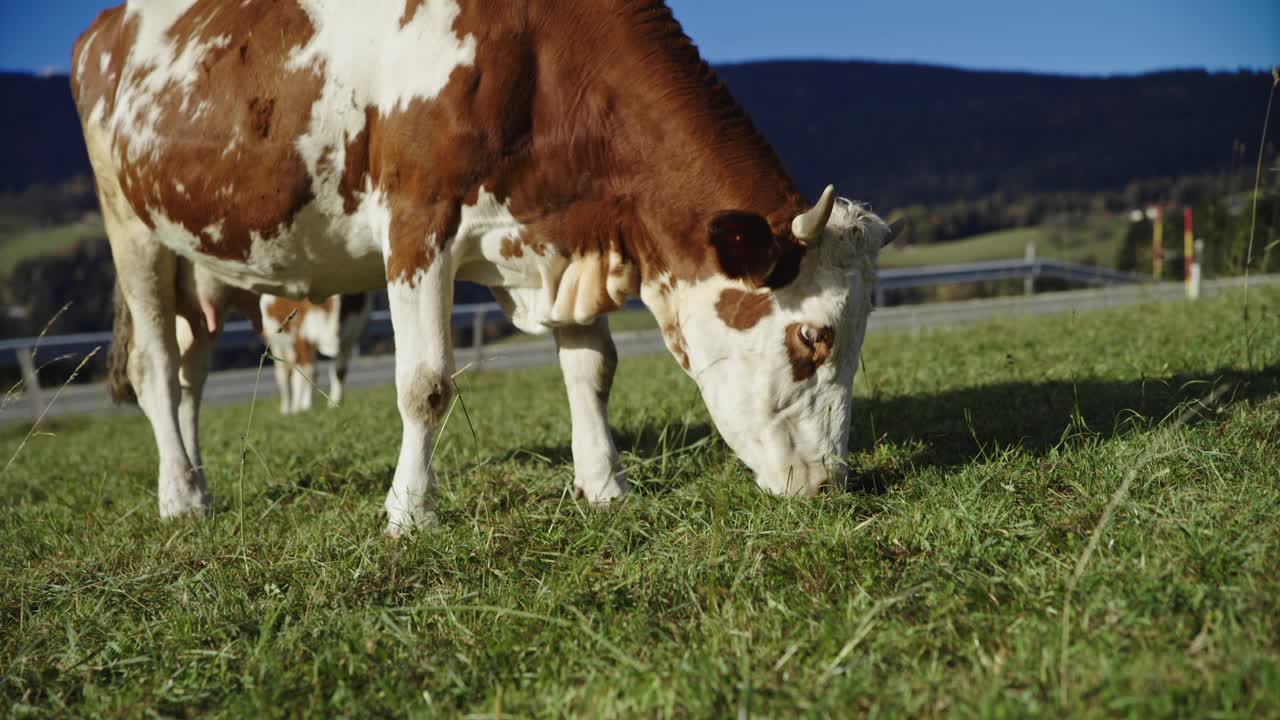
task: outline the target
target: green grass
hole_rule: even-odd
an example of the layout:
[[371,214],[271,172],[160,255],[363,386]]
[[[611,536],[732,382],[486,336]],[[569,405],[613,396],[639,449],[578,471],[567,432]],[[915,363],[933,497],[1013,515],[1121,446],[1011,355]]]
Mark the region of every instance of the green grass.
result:
[[6,277],[21,262],[27,259],[66,251],[82,241],[106,236],[100,220],[95,222],[79,222],[53,227],[29,228],[14,229],[7,237],[0,237],[0,278]]
[[881,254],[880,265],[888,268],[961,263],[1024,258],[1027,243],[1035,242],[1039,257],[1072,262],[1090,263],[1109,267],[1114,265],[1123,240],[1125,229],[1124,224],[1104,219],[1093,219],[1083,228],[1065,230],[1043,226],[1037,226],[993,232],[959,240],[926,245],[912,245],[901,248],[892,245]]
[[[851,460],[861,475],[851,488],[805,502],[764,497],[711,429],[694,388],[669,358],[623,359],[610,414],[636,492],[618,507],[596,512],[573,501],[567,408],[555,369],[463,376],[461,383],[475,434],[456,412],[437,453],[442,527],[401,542],[383,540],[378,512],[396,460],[398,421],[391,391],[353,392],[347,407],[290,421],[265,400],[255,412],[243,484],[238,479],[248,407],[215,408],[206,414],[205,447],[218,509],[210,520],[162,523],[155,516],[153,439],[141,418],[67,421],[32,439],[0,482],[0,708],[11,716],[288,715],[733,716],[982,716],[1280,717],[1280,293],[1252,291],[1254,366],[1245,366],[1239,297],[868,339],[858,383]],[[1063,604],[1071,578],[1107,504],[1128,477],[1133,479],[1069,598],[1069,640],[1062,655]],[[1220,406],[1178,426],[1179,412],[1222,382],[1230,388]],[[12,456],[24,429],[0,430],[0,459]]]

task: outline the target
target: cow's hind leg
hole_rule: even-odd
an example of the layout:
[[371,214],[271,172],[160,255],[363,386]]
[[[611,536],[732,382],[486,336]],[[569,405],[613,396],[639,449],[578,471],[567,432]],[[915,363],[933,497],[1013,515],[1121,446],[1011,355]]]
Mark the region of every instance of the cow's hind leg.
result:
[[[345,383],[351,360],[357,350],[361,339],[367,326],[369,317],[369,298],[365,295],[342,295],[340,301],[340,313],[337,351],[330,366],[329,405],[334,408],[341,403],[344,395]],[[354,312],[348,312],[348,305],[358,304],[360,309]]]
[[350,348],[344,346],[330,364],[329,373],[329,380],[328,403],[330,407],[336,407],[341,404],[343,398],[345,379],[348,372],[351,352]]
[[[157,241],[123,196],[102,130],[87,124],[85,136],[97,183],[98,194],[117,275],[117,333],[113,340],[113,377],[121,381],[126,378],[152,427],[159,456],[158,481],[158,501],[161,517],[206,513],[211,503],[204,476],[192,462],[184,444],[179,417],[180,395],[180,357],[175,325],[178,305],[178,258]],[[118,397],[128,394],[123,387],[115,387],[112,392]]]
[[402,444],[392,485],[385,502],[388,536],[398,536],[415,528],[434,526],[437,522],[432,494],[433,475],[429,465],[433,432],[443,420],[454,395],[452,376],[454,361],[450,328],[453,275],[450,258],[442,252],[429,267],[416,272],[411,282],[393,276],[387,287],[394,332],[397,398],[403,426]]
[[555,333],[560,363],[570,406],[576,491],[592,503],[606,503],[625,494],[628,489],[624,473],[618,469],[618,454],[608,425],[607,404],[617,363],[617,352],[608,329],[607,318],[601,317],[591,326],[570,326],[558,328]]
[[204,295],[211,298],[202,304],[201,293],[196,277],[197,272],[188,261],[179,258],[177,286],[177,339],[180,356],[179,379],[180,392],[179,409],[179,425],[186,453],[196,473],[203,475],[204,469],[199,440],[199,417],[203,392],[207,380],[214,341],[222,323],[224,311],[211,292]]
[[197,430],[198,398],[193,394],[187,408],[181,412],[180,365],[181,359],[176,328],[177,285],[177,257],[150,238],[140,221],[121,223],[108,211],[107,225],[118,276],[127,311],[132,315],[132,338],[116,338],[129,344],[127,373],[140,405],[152,427],[159,455],[158,499],[161,518],[207,513],[211,501],[203,474],[198,466],[198,446],[189,454],[183,438],[183,418],[193,439]]

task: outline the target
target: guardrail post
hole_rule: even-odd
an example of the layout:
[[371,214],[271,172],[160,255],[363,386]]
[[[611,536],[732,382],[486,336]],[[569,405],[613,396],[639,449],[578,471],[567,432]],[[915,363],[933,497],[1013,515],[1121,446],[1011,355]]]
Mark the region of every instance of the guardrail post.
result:
[[477,366],[483,361],[484,331],[485,311],[479,310],[473,313],[473,361]]
[[1036,255],[1035,242],[1028,242],[1025,251],[1025,259],[1027,263],[1027,273],[1024,279],[1024,295],[1034,295],[1035,289],[1035,283],[1036,267],[1035,263]]
[[19,348],[14,351],[17,357],[24,382],[25,392],[31,404],[34,421],[38,420],[43,409],[43,399],[35,364],[34,353],[28,348]]
[[1193,255],[1193,259],[1189,266],[1186,291],[1188,300],[1197,300],[1200,296],[1202,277],[1202,260],[1204,252],[1205,242],[1202,238],[1194,240]]

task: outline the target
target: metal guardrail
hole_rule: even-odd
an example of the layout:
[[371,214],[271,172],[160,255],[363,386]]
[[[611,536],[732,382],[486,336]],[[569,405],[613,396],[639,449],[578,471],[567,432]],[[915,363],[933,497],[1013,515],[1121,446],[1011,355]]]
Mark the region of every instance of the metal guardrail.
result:
[[[1114,285],[1098,288],[947,302],[914,304],[883,307],[871,314],[867,332],[894,330],[916,332],[933,326],[951,326],[1003,317],[1026,317],[1065,312],[1079,312],[1163,302],[1187,302],[1187,291],[1181,282]],[[517,342],[485,355],[486,346],[459,349],[459,362],[488,369],[513,369],[557,362],[553,344],[547,338],[540,342]],[[25,393],[33,417],[40,417],[48,409],[54,416],[121,411],[111,406],[101,385],[66,387],[57,403],[45,403],[37,393]],[[212,375],[205,392],[207,402],[227,402],[249,399],[258,392],[253,368],[221,371]],[[356,360],[348,380],[352,388],[392,382],[394,357],[372,356]],[[614,333],[620,351],[627,355],[662,351],[665,347],[658,329]],[[1247,283],[1242,276],[1203,281],[1203,297],[1241,288]],[[1250,287],[1280,287],[1280,274],[1250,276],[1247,282]],[[23,411],[0,403],[0,426],[23,419]],[[474,313],[474,319],[488,316]]]
[[[43,354],[47,352],[55,355],[78,354],[109,346],[112,338],[111,331],[19,338],[0,341],[0,366],[13,365],[15,352],[37,350]],[[218,337],[217,344],[224,347],[255,342],[260,339],[248,321],[227,322]],[[371,313],[369,326],[365,336],[377,339],[393,336],[389,311],[376,311]],[[475,303],[455,306],[451,317],[485,318],[488,314],[501,312],[501,308],[495,303]]]
[[1066,281],[1107,285],[1151,282],[1151,277],[1102,267],[1071,263],[1050,259],[1015,259],[915,268],[881,269],[878,274],[878,287],[883,290],[903,289],[942,284],[1001,281],[1041,277],[1048,277]]

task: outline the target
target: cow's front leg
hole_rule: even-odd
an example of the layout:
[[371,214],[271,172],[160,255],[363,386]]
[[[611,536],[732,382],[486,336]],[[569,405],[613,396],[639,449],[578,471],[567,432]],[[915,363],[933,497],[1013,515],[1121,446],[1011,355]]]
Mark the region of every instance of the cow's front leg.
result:
[[404,277],[390,276],[388,291],[394,333],[397,399],[403,426],[402,444],[392,486],[386,498],[387,536],[398,536],[417,528],[433,526],[437,523],[432,495],[433,475],[429,464],[433,432],[443,420],[453,397],[452,375],[454,364],[450,327],[453,275],[450,258],[442,253],[426,268]]
[[625,494],[627,490],[625,475],[618,467],[618,454],[608,425],[607,403],[617,365],[617,353],[604,316],[589,326],[568,326],[556,329],[555,333],[560,363],[569,400],[572,428],[572,449],[574,461],[576,491],[592,503],[606,503]]

